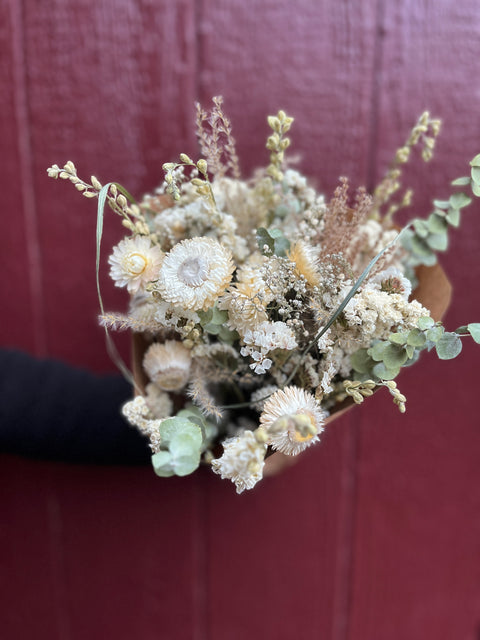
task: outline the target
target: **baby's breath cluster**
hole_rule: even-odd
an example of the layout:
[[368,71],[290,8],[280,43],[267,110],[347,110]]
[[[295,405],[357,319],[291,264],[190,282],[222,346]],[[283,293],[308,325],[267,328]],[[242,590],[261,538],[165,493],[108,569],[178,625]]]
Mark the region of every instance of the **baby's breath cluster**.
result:
[[[124,416],[150,440],[154,472],[161,477],[190,474],[203,460],[220,476],[231,480],[239,493],[254,486],[262,478],[265,458],[275,450],[294,457],[319,440],[330,416],[339,409],[368,400],[379,387],[386,387],[402,414],[407,400],[394,382],[402,368],[415,363],[422,351],[434,349],[441,360],[456,357],[466,337],[480,343],[480,324],[472,323],[450,333],[413,292],[414,266],[434,264],[436,251],[446,249],[448,229],[460,223],[460,210],[471,204],[471,195],[457,190],[446,200],[435,200],[432,214],[415,219],[399,240],[392,214],[411,200],[410,189],[394,202],[393,197],[400,189],[401,167],[410,157],[412,149],[420,144],[424,161],[430,160],[441,123],[424,113],[396,155],[392,167],[373,195],[360,188],[353,193],[344,177],[329,201],[311,187],[305,177],[289,165],[287,152],[293,119],[282,110],[267,119],[271,132],[266,141],[266,166],[248,180],[241,179],[231,124],[223,111],[222,98],[215,97],[210,112],[197,104],[197,131],[202,157],[196,160],[182,152],[177,161],[164,163],[165,180],[137,203],[119,184],[82,181],[73,163],[48,168],[48,176],[70,181],[86,198],[98,198],[119,215],[128,234],[113,249],[109,258],[111,279],[131,294],[128,313],[104,312],[100,320],[104,327],[141,333],[145,347],[137,363],[137,389],[143,393],[123,407]],[[454,180],[453,187],[464,187],[475,196],[480,196],[480,155],[471,161],[471,176]]]

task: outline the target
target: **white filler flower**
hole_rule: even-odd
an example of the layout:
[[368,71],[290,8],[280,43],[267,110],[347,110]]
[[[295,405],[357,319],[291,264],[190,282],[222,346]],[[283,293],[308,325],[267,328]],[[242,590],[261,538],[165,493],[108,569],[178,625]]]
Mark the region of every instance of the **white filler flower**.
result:
[[178,305],[184,309],[201,310],[206,310],[211,307],[230,282],[235,267],[230,251],[216,240],[204,237],[199,237],[185,240],[175,245],[165,257],[160,270],[158,282],[158,290],[165,301]]
[[326,415],[320,405],[312,394],[298,387],[290,386],[283,390],[279,390],[268,399],[265,403],[263,412],[260,417],[260,424],[266,429],[269,436],[268,443],[276,450],[288,455],[296,455],[318,440],[318,434],[322,432]]
[[221,479],[229,479],[236,484],[236,490],[238,494],[242,493],[245,489],[252,489],[259,480],[261,480],[263,474],[264,460],[267,449],[266,444],[257,441],[252,431],[246,430],[244,433],[236,437],[228,439],[223,442],[224,452],[221,457],[212,461],[212,467],[214,472],[221,475]]
[[138,236],[122,240],[114,249],[108,260],[111,266],[110,275],[117,287],[127,287],[129,293],[133,294],[144,288],[147,283],[157,277],[162,260],[163,254],[159,247],[152,246],[150,240],[145,237]]

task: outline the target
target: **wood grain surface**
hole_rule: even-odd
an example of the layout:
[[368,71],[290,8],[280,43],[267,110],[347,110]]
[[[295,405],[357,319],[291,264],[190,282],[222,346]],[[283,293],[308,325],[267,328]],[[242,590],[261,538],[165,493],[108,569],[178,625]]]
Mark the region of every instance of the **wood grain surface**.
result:
[[[416,194],[410,215],[428,215],[431,198],[448,196],[448,181],[466,173],[466,162],[480,151],[480,5],[477,0],[365,0],[266,0],[247,2],[232,0],[80,0],[75,3],[6,0],[0,7],[0,108],[2,221],[2,343],[100,372],[112,370],[96,318],[98,311],[95,284],[95,206],[67,185],[46,178],[46,167],[73,159],[81,176],[120,181],[137,197],[161,183],[161,164],[183,152],[196,155],[193,102],[222,94],[233,125],[244,175],[265,162],[266,115],[282,107],[295,117],[292,152],[299,155],[299,167],[329,195],[342,174],[350,177],[353,185],[374,186],[420,113],[427,108],[445,122],[431,166],[416,162],[405,173]],[[0,474],[2,523],[0,527],[0,638],[10,640],[35,636],[39,640],[93,640],[113,637],[172,640],[386,640],[477,640],[480,626],[480,422],[477,409],[479,351],[467,342],[458,361],[442,363],[430,356],[400,376],[399,385],[408,398],[406,415],[400,415],[385,393],[342,417],[327,430],[321,444],[304,454],[298,464],[243,496],[204,469],[191,478],[161,481],[148,469],[64,465],[2,456]],[[463,226],[452,234],[450,251],[441,260],[454,286],[453,303],[445,322],[449,329],[480,318],[478,249],[480,245],[479,201],[464,214]],[[107,249],[123,235],[117,219],[108,217],[105,231],[102,288],[107,309],[125,308],[126,296],[110,284],[106,267]],[[128,339],[119,337],[120,350],[128,357]]]

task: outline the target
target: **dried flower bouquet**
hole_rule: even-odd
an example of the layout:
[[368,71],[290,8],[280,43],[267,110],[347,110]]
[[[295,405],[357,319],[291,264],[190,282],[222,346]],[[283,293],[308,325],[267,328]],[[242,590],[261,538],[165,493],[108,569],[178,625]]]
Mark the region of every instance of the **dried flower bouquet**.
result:
[[[410,204],[411,192],[400,190],[401,166],[408,161],[414,147],[420,146],[424,160],[430,160],[440,123],[424,113],[373,196],[361,188],[351,197],[347,178],[342,178],[331,200],[327,202],[285,158],[292,119],[282,111],[267,120],[272,131],[267,141],[271,161],[249,180],[241,180],[231,125],[217,96],[209,113],[197,104],[197,130],[202,156],[198,162],[181,153],[179,162],[164,164],[164,184],[138,203],[116,182],[102,186],[94,176],[89,184],[80,179],[72,162],[48,169],[50,177],[68,179],[85,197],[98,198],[97,251],[97,279],[104,204],[120,215],[128,234],[110,254],[110,274],[116,285],[127,289],[131,296],[129,313],[105,313],[100,296],[101,324],[107,329],[132,330],[140,347],[141,366],[134,361],[136,397],[122,408],[127,419],[151,440],[153,470],[160,476],[192,474],[203,459],[220,476],[234,481],[238,493],[253,487],[262,477],[266,455],[274,450],[293,457],[318,441],[330,415],[350,402],[361,403],[379,387],[387,388],[399,410],[404,412],[406,399],[394,380],[402,368],[416,362],[422,349],[435,349],[441,359],[454,358],[462,349],[462,335],[480,342],[480,324],[473,323],[448,333],[440,322],[449,287],[436,264],[436,252],[447,249],[449,229],[460,224],[461,210],[472,201],[468,194],[457,190],[446,201],[433,201],[433,211],[426,219],[416,218],[400,234],[392,219],[398,209]],[[452,182],[480,197],[480,154],[472,160],[470,176]],[[421,277],[423,296],[412,294],[419,264],[430,279]]]

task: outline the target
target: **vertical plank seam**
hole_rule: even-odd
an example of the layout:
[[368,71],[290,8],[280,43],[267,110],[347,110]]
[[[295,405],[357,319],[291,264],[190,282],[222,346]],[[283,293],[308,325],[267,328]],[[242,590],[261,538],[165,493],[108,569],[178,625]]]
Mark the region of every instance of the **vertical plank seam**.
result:
[[17,140],[20,162],[19,175],[24,223],[29,277],[29,285],[32,309],[33,335],[36,355],[43,356],[47,354],[47,346],[44,303],[43,298],[43,281],[37,217],[33,181],[32,145],[28,99],[28,82],[26,52],[25,26],[24,22],[25,14],[24,0],[19,3],[14,0],[10,0],[10,6],[12,30],[12,46],[14,97],[17,131]]
[[55,616],[57,624],[57,631],[59,640],[71,640],[72,637],[67,598],[67,587],[66,589],[63,535],[63,522],[60,504],[53,480],[49,487],[49,494],[47,497],[47,508],[49,528],[50,558],[50,562],[53,586],[53,596],[55,608]]
[[[209,564],[209,541],[208,480],[205,469],[201,469],[199,475],[191,479],[197,489],[193,492],[194,500],[195,526],[193,530],[195,550],[195,566],[194,595],[195,611],[193,636],[194,640],[207,640],[210,636],[209,630],[210,624],[208,605],[210,583]],[[202,78],[201,74],[203,67],[203,43],[202,26],[204,11],[204,5],[202,0],[193,0],[194,37],[193,42],[193,64],[194,84],[193,88],[195,101],[201,102],[203,97]]]
[[382,84],[383,76],[382,70],[383,54],[384,18],[385,11],[384,0],[377,0],[376,7],[376,15],[375,36],[372,81],[371,104],[369,131],[369,138],[367,148],[368,161],[367,168],[367,190],[371,193],[375,185],[376,177],[376,167],[378,143],[380,103],[380,88]]

